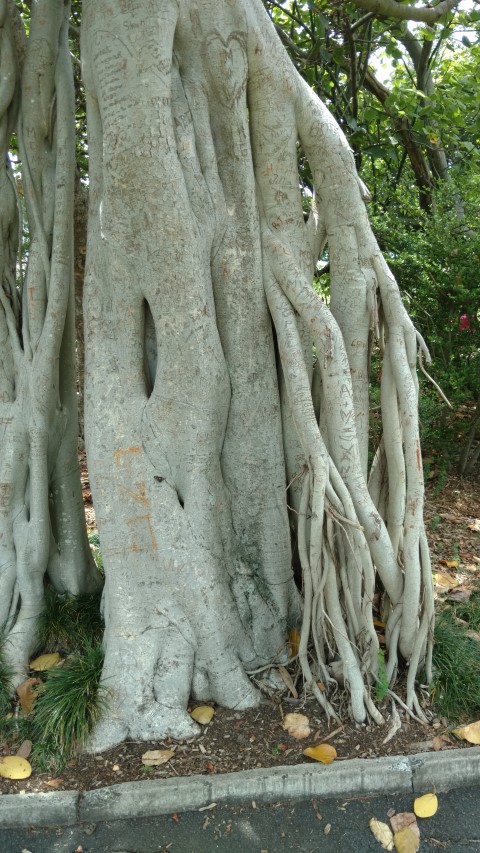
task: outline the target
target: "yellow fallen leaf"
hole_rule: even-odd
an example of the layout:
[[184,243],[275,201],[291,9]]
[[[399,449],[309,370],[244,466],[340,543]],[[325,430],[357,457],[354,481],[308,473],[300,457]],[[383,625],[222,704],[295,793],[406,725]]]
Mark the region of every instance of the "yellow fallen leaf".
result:
[[326,743],[324,743],[317,746],[306,748],[303,752],[304,755],[317,761],[325,764],[329,764],[337,757],[337,753],[334,747]]
[[158,766],[168,762],[175,754],[175,749],[165,749],[163,750],[152,750],[145,752],[142,756],[142,761],[145,766]]
[[202,725],[208,725],[212,719],[214,715],[214,709],[209,706],[198,706],[189,713],[194,720]]
[[414,802],[414,812],[417,817],[426,818],[432,817],[437,812],[438,806],[438,800],[435,793],[429,793],[416,798]]
[[480,720],[467,725],[453,730],[453,733],[458,737],[470,743],[475,744],[480,744]]
[[457,579],[453,578],[445,573],[441,572],[435,572],[435,586],[445,590],[454,588],[459,585],[459,581]]
[[406,826],[394,835],[394,842],[397,853],[416,853],[419,849],[420,841],[416,834],[407,826]]
[[31,661],[29,665],[29,668],[34,671],[45,671],[50,669],[58,665],[61,661],[61,657],[59,653],[48,653],[40,656]]
[[16,780],[27,779],[32,773],[32,768],[29,762],[24,758],[16,756],[5,756],[0,762],[0,777]]
[[392,851],[394,848],[394,837],[392,832],[387,824],[383,823],[375,818],[372,818],[369,822],[370,829],[376,840],[381,844],[382,848],[388,851]]
[[297,739],[304,739],[310,735],[309,719],[305,715],[296,713],[290,713],[285,716],[283,722],[283,728],[292,736]]
[[289,656],[293,657],[297,656],[299,652],[300,638],[300,633],[297,628],[292,628],[289,633]]

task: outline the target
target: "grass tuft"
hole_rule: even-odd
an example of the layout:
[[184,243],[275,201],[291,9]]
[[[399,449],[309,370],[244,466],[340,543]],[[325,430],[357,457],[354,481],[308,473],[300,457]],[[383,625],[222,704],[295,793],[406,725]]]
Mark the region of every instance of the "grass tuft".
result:
[[458,723],[475,720],[480,717],[480,643],[466,634],[466,629],[457,623],[453,614],[446,609],[438,615],[435,630],[435,642],[433,650],[433,661],[434,679],[432,687],[433,705],[436,713],[454,723]]
[[49,586],[45,595],[45,607],[39,622],[38,647],[42,652],[47,649],[52,652],[62,650],[69,653],[79,651],[85,642],[90,643],[97,641],[102,637],[103,625],[100,610],[101,591],[92,594],[69,597],[59,595]]
[[7,661],[4,653],[5,641],[3,637],[0,640],[0,733],[4,727],[6,715],[11,711],[13,688],[12,684],[13,676],[13,670]]
[[45,685],[37,700],[32,721],[33,760],[40,769],[59,769],[81,752],[93,727],[107,706],[107,691],[99,685],[103,663],[103,651],[101,643],[93,643],[85,642],[82,653],[73,655],[62,666],[48,671],[45,675]]

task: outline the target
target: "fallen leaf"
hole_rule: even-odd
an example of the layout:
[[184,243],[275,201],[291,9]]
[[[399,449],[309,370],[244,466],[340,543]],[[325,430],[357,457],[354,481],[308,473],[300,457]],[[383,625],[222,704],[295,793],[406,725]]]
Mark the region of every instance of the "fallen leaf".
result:
[[409,826],[406,826],[394,835],[394,842],[397,853],[415,853],[419,850],[420,842],[419,837],[413,832]]
[[297,628],[292,628],[289,633],[289,654],[290,658],[297,656],[299,652],[300,638],[300,633]]
[[465,726],[454,729],[453,732],[458,738],[465,740],[470,743],[475,744],[480,744],[480,720],[472,723]]
[[414,802],[414,812],[417,817],[426,818],[432,817],[438,811],[438,800],[435,793],[429,793],[416,798]]
[[24,714],[27,715],[31,713],[38,695],[38,690],[37,688],[40,683],[40,679],[32,677],[28,678],[16,687],[16,691],[19,698],[21,708]]
[[392,851],[394,848],[394,839],[393,834],[390,828],[387,824],[383,823],[375,818],[372,818],[369,822],[370,829],[376,840],[381,844],[382,848],[388,851]]
[[298,693],[294,685],[293,681],[289,672],[285,667],[280,665],[277,669],[283,681],[286,686],[290,691],[294,699],[298,699]]
[[39,672],[48,670],[58,665],[62,661],[61,657],[59,653],[51,653],[42,655],[36,658],[30,662],[29,667],[31,670]]
[[28,759],[31,753],[33,744],[30,740],[25,740],[21,745],[17,751],[16,756],[21,758]]
[[329,823],[327,823],[324,828],[324,834],[327,835],[330,833],[331,829],[331,824]]
[[59,788],[63,781],[61,778],[51,778],[53,779],[46,780],[46,785],[54,789]]
[[440,513],[439,515],[442,519],[455,523],[459,523],[462,521],[462,517],[449,513]]
[[16,780],[27,779],[32,773],[32,768],[30,764],[26,759],[16,756],[6,756],[0,760],[0,777]]
[[146,766],[158,766],[168,762],[175,754],[175,749],[165,749],[163,750],[152,750],[145,752],[142,756],[142,763]]
[[304,739],[310,735],[309,719],[305,715],[296,713],[290,713],[285,716],[283,722],[283,728],[296,739]]
[[439,751],[444,748],[445,744],[450,742],[448,738],[442,735],[438,735],[432,739],[432,743],[431,744],[434,751]]
[[459,585],[458,579],[453,578],[445,573],[439,572],[434,572],[434,578],[435,586],[445,590],[454,588]]
[[326,764],[330,764],[337,757],[337,753],[334,747],[327,743],[323,743],[313,747],[308,747],[303,752],[304,755],[317,761]]
[[462,603],[468,602],[472,594],[472,590],[464,588],[459,588],[453,590],[446,595],[446,600],[456,601]]
[[468,529],[475,532],[480,532],[480,519],[474,519],[468,523],[467,526]]
[[465,632],[466,636],[467,636],[473,639],[478,642],[480,642],[480,633],[472,630],[468,630]]
[[415,814],[410,812],[404,812],[393,815],[390,819],[390,823],[394,834],[398,833],[401,830],[406,827],[410,828],[414,834],[420,837],[420,832],[416,820]]
[[191,717],[197,722],[204,726],[209,724],[212,719],[214,715],[214,709],[210,706],[198,706],[190,712]]

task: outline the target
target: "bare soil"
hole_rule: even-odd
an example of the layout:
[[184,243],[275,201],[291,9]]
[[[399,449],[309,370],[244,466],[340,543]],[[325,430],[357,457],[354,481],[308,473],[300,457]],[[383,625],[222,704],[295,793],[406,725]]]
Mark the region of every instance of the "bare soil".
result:
[[[264,695],[261,706],[252,711],[239,713],[216,707],[212,721],[204,727],[200,737],[185,743],[176,743],[168,739],[152,743],[129,741],[99,756],[83,755],[58,773],[34,772],[28,780],[19,783],[0,778],[0,793],[36,792],[54,790],[83,790],[143,779],[232,772],[248,769],[297,764],[306,761],[302,751],[307,747],[328,741],[337,750],[337,761],[353,758],[371,758],[388,755],[406,755],[424,751],[470,748],[451,734],[452,722],[434,717],[431,725],[425,726],[411,719],[400,709],[401,728],[387,741],[387,736],[392,729],[392,706],[387,699],[380,707],[386,720],[385,726],[355,724],[348,721],[341,727],[333,723],[329,729],[315,700],[301,696],[296,699],[286,685],[284,690],[271,691],[271,695]],[[450,477],[443,482],[439,476],[434,476],[428,483],[425,515],[431,550],[438,603],[446,599],[465,600],[474,588],[480,588],[480,484],[475,477],[469,480]],[[298,741],[283,729],[284,715],[294,712],[306,714],[312,731],[307,738]],[[167,763],[157,766],[147,766],[142,758],[146,750],[174,749],[174,754]],[[82,474],[88,526],[94,527],[94,517],[88,483],[88,475],[84,467]],[[0,744],[0,754],[8,750],[7,745]],[[401,683],[397,691],[402,695]]]

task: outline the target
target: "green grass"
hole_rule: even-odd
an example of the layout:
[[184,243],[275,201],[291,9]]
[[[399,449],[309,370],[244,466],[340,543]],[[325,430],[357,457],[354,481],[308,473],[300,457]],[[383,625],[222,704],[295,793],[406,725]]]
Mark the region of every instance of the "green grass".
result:
[[59,651],[66,661],[60,666],[38,674],[42,681],[32,714],[24,715],[20,706],[12,702],[11,672],[2,653],[3,647],[0,643],[0,737],[6,741],[13,751],[24,739],[31,740],[33,745],[31,761],[35,768],[43,770],[58,770],[81,751],[93,727],[107,706],[107,691],[100,686],[103,658],[102,640],[103,625],[100,613],[100,593],[69,598],[57,595],[53,589],[47,588],[45,599],[45,608],[40,620],[37,653]]
[[5,658],[4,649],[5,641],[2,637],[0,640],[0,735],[4,725],[5,719],[11,708],[12,685],[13,671]]
[[445,609],[438,615],[435,630],[435,642],[433,652],[433,661],[434,679],[432,687],[433,706],[436,713],[447,718],[452,723],[470,722],[480,718],[480,643],[466,634],[466,629],[455,621],[455,614],[449,609]]
[[59,595],[50,587],[46,590],[45,601],[45,608],[41,617],[39,625],[38,647],[39,651],[63,651],[69,653],[79,650],[85,642],[94,642],[102,637],[103,625],[100,613],[100,607],[101,591],[90,595],[82,595],[73,598]]
[[51,770],[60,768],[77,755],[83,748],[93,727],[107,706],[107,691],[99,685],[103,663],[103,651],[101,643],[92,644],[85,643],[81,654],[72,655],[62,666],[50,670],[46,673],[44,690],[39,694],[32,719],[31,739],[33,743],[32,760],[38,768]]
[[466,623],[469,629],[478,632],[480,631],[480,592],[476,592],[471,596],[470,600],[464,603],[454,604],[453,609],[454,615]]
[[382,649],[378,649],[377,656],[378,665],[377,672],[377,680],[375,686],[375,697],[376,701],[381,702],[387,696],[389,687],[385,662],[385,656]]

